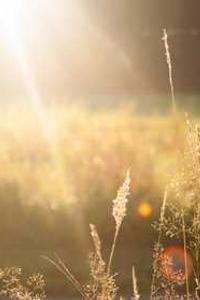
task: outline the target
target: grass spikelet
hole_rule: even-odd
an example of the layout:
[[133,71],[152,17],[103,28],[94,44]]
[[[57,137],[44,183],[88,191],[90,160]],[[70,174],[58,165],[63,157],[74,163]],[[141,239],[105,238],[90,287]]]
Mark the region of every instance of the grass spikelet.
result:
[[167,65],[168,67],[168,76],[170,87],[171,97],[172,107],[173,113],[176,113],[176,107],[175,94],[173,78],[172,69],[172,64],[170,52],[168,40],[168,36],[167,31],[164,27],[163,31],[163,35],[162,39],[164,42],[165,52]]
[[103,262],[103,260],[101,250],[101,242],[97,231],[95,225],[91,224],[90,225],[90,229],[91,237],[92,237],[95,250],[95,254],[98,256],[99,260]]
[[118,236],[121,225],[126,215],[126,211],[127,209],[126,207],[128,200],[127,198],[130,192],[130,173],[128,170],[126,176],[125,180],[123,184],[118,191],[117,196],[113,201],[112,215],[113,215],[115,222],[115,232],[110,254],[107,271],[109,274],[111,266],[114,253]]
[[130,173],[131,172],[127,171],[126,178],[123,184],[118,191],[116,199],[113,200],[113,205],[112,214],[114,218],[116,225],[116,226],[118,229],[121,225],[123,220],[126,215],[126,205],[128,201],[127,197],[129,194],[130,177]]

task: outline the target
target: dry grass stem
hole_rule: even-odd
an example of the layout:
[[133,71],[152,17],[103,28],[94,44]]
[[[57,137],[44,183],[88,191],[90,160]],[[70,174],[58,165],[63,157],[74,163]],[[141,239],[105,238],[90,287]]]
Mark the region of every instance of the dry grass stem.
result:
[[83,300],[89,300],[89,299],[85,294],[80,283],[78,281],[73,275],[71,272],[65,265],[58,255],[55,255],[55,260],[50,258],[46,256],[43,256],[43,258],[52,264],[60,273],[64,275],[66,279],[70,282],[79,293],[82,297]]

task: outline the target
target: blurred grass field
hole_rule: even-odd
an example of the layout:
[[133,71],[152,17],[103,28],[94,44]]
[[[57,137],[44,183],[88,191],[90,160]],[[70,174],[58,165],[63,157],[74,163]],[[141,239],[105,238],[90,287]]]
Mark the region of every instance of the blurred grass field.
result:
[[164,114],[138,115],[129,105],[116,108],[97,109],[71,105],[63,105],[49,106],[38,112],[26,105],[5,106],[0,108],[0,218],[1,222],[0,231],[1,238],[0,251],[0,265],[21,265],[26,271],[40,270],[48,280],[48,288],[50,293],[71,294],[71,289],[57,273],[41,258],[41,254],[50,255],[55,252],[59,253],[80,278],[85,278],[87,267],[85,256],[90,250],[91,245],[89,237],[89,223],[95,223],[109,252],[109,241],[113,226],[110,216],[111,201],[114,197],[127,169],[131,169],[132,185],[132,192],[128,212],[128,217],[124,226],[124,230],[119,242],[115,262],[120,273],[119,278],[122,289],[127,290],[131,280],[131,264],[135,264],[138,270],[138,275],[143,291],[148,290],[151,267],[151,260],[153,243],[155,236],[150,224],[157,216],[164,189],[176,167],[177,145],[181,148],[184,143],[184,118],[180,117],[177,125],[170,114]]

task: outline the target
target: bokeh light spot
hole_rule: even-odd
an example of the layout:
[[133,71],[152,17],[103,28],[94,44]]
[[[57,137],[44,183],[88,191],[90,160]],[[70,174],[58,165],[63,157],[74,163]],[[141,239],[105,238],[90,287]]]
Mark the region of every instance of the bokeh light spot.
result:
[[138,206],[138,214],[143,218],[148,218],[152,215],[153,211],[152,205],[148,202],[146,201],[142,201]]

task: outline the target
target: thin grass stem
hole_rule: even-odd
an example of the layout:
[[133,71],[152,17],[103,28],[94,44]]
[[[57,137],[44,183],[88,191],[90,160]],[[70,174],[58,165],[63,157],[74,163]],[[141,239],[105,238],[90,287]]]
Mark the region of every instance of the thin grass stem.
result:
[[115,232],[112,244],[111,251],[108,263],[107,272],[109,275],[110,273],[111,267],[114,254],[116,246],[118,236],[120,227],[118,226],[117,225]]
[[189,300],[190,298],[189,280],[188,272],[188,268],[187,251],[187,242],[186,237],[185,220],[184,211],[182,208],[181,218],[182,216],[182,230],[183,238],[184,254],[184,259],[185,271],[185,275],[186,291],[186,299]]
[[160,216],[158,232],[158,237],[157,242],[155,246],[155,253],[153,270],[151,288],[151,299],[153,299],[155,291],[156,277],[158,266],[158,261],[160,252],[162,235],[163,224],[165,216],[166,205],[167,201],[168,191],[167,187],[166,187],[163,198],[163,200],[160,212]]
[[[42,256],[42,257],[53,265],[60,273],[64,275],[67,279],[74,287],[79,293],[82,296],[83,300],[89,300],[89,299],[84,293],[79,282],[78,282],[72,274],[67,268],[59,257],[56,255],[57,260],[58,258],[58,262],[46,256]],[[62,262],[62,264],[59,263]]]

